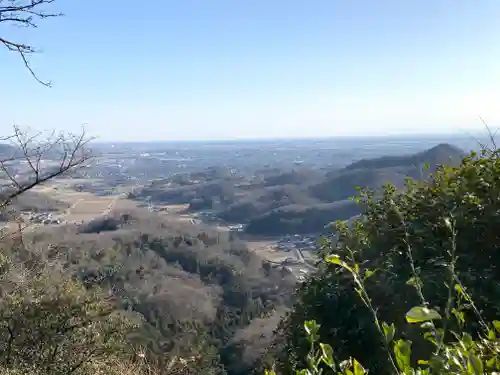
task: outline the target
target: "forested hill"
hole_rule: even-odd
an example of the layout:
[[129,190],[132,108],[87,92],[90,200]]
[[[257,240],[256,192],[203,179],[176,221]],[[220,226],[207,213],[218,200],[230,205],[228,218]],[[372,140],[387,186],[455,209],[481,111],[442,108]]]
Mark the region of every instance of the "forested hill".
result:
[[410,168],[421,167],[426,164],[433,167],[440,165],[446,165],[451,164],[455,165],[459,161],[466,155],[465,152],[456,147],[449,144],[443,143],[422,152],[410,155],[396,156],[386,156],[378,158],[360,160],[349,165],[344,169],[372,169],[389,168],[393,167],[398,168]]
[[[48,262],[58,261],[68,275],[72,275],[90,289],[97,286],[111,293],[110,297],[117,301],[116,310],[135,314],[141,322],[139,329],[129,337],[134,346],[146,348],[152,362],[165,365],[176,355],[199,358],[191,365],[196,373],[228,374],[244,374],[253,364],[242,362],[235,343],[249,335],[269,337],[275,327],[262,327],[250,324],[254,319],[269,316],[288,307],[296,284],[296,278],[283,268],[274,268],[246,248],[245,244],[234,238],[230,234],[198,229],[191,225],[167,221],[148,211],[139,209],[133,212],[116,212],[111,216],[78,226],[67,225],[62,227],[26,233],[24,241],[31,244],[27,249],[14,249],[8,241],[2,244],[4,256],[14,250],[13,259],[31,259],[41,253]],[[259,356],[250,349],[245,352],[249,359]],[[253,350],[261,351],[260,345]]]
[[[390,156],[371,159],[364,159],[353,163],[342,169],[328,171],[320,182],[305,180],[300,184],[294,186],[295,195],[302,194],[300,204],[296,201],[276,207],[269,204],[267,212],[261,207],[255,216],[250,219],[247,232],[255,234],[279,235],[285,233],[301,233],[322,232],[325,225],[334,220],[347,219],[359,213],[362,208],[348,199],[356,194],[356,188],[361,187],[372,189],[379,189],[389,181],[398,188],[402,188],[407,178],[419,179],[426,178],[441,165],[458,165],[465,155],[463,151],[448,144],[440,144],[430,149],[416,154],[403,156]],[[301,203],[314,200],[315,203]],[[233,206],[230,210],[235,211]]]
[[288,169],[272,168],[255,170],[251,173],[238,173],[228,168],[212,168],[194,173],[179,174],[168,178],[157,180],[146,186],[131,193],[129,197],[158,204],[188,204],[190,213],[206,210],[213,211],[217,218],[231,224],[235,223],[246,224],[246,233],[254,235],[278,236],[283,234],[314,233],[323,233],[325,225],[334,220],[347,219],[359,213],[361,208],[348,199],[356,194],[356,188],[362,187],[378,189],[389,181],[400,189],[408,177],[415,179],[424,179],[441,165],[458,165],[465,154],[461,149],[446,143],[442,143],[424,151],[408,155],[386,156],[370,159],[361,159],[341,168],[315,168],[298,166]]

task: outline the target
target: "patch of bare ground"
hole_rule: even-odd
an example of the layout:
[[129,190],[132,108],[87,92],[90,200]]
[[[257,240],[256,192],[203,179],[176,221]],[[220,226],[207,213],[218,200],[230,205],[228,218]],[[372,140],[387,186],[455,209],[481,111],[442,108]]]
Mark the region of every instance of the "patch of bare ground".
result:
[[170,205],[162,205],[156,206],[159,208],[164,210],[166,211],[159,211],[166,214],[171,213],[180,214],[186,211],[189,206],[188,204],[172,204]]
[[286,253],[280,250],[276,249],[275,245],[275,241],[247,241],[246,244],[248,248],[260,257],[265,260],[277,263],[283,262],[286,258],[290,257]]
[[[79,192],[74,190],[63,180],[59,180],[51,184],[37,186],[34,190],[41,193],[47,194],[58,200],[70,204],[68,209],[58,215],[63,221],[70,222],[84,222],[89,221],[98,216],[107,214],[113,210],[132,209],[137,207],[136,203],[121,196],[117,195],[113,196],[97,196],[87,192]],[[77,180],[70,179],[71,184],[75,184]]]

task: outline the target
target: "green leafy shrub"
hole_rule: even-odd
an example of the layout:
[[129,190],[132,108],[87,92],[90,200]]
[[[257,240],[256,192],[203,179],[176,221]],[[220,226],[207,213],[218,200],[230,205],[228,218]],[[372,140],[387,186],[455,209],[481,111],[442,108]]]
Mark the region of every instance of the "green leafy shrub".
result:
[[[413,285],[422,299],[422,305],[413,307],[404,315],[408,324],[420,325],[422,338],[433,346],[433,352],[427,357],[414,361],[412,341],[405,339],[395,339],[397,331],[395,325],[380,321],[365,288],[365,280],[373,275],[369,270],[361,273],[359,265],[351,258],[346,261],[335,254],[326,258],[326,262],[335,264],[352,276],[356,291],[367,309],[372,314],[373,322],[386,349],[386,358],[389,365],[385,372],[400,375],[430,374],[471,375],[497,374],[500,369],[500,321],[494,320],[491,325],[486,324],[471,297],[464,290],[454,271],[454,261],[450,261],[449,270],[450,281],[449,288],[450,294],[442,317],[437,310],[428,307],[421,292],[422,285],[416,271],[413,276],[417,281]],[[306,368],[294,371],[298,375],[322,375],[326,369],[340,375],[365,375],[368,371],[353,356],[343,360],[337,359],[330,344],[318,343],[320,327],[315,320],[304,322],[306,337],[309,344],[309,351],[306,357]],[[476,339],[470,334],[462,330],[466,322],[462,312],[471,308],[481,323],[481,329],[476,332]],[[454,319],[459,329],[455,331],[449,329],[450,324]],[[266,375],[276,375],[275,371],[266,371]],[[452,337],[451,341],[446,340],[447,335]],[[454,257],[454,249],[449,254]]]
[[[355,358],[374,374],[391,373],[391,364],[387,355],[387,348],[374,321],[373,311],[377,312],[377,320],[394,323],[397,329],[395,340],[411,340],[413,349],[412,365],[416,365],[416,358],[428,358],[435,348],[421,333],[420,329],[405,322],[405,315],[413,306],[428,306],[443,315],[450,314],[449,300],[455,284],[467,295],[474,295],[474,309],[467,300],[463,309],[454,311],[460,319],[446,319],[446,332],[457,332],[470,335],[472,340],[482,340],[484,322],[491,322],[500,315],[499,291],[500,263],[500,161],[496,151],[484,151],[480,155],[472,154],[464,159],[459,167],[442,167],[426,182],[407,181],[405,189],[400,193],[390,184],[385,187],[380,199],[374,199],[374,192],[363,190],[358,200],[365,208],[365,215],[351,227],[339,222],[335,236],[323,240],[322,253],[325,258],[334,256],[350,262],[362,278],[366,294],[362,300],[355,280],[345,268],[331,263],[321,264],[318,272],[299,288],[297,301],[293,310],[281,324],[276,345],[280,373],[294,373],[294,368],[304,368],[310,344],[302,328],[303,321],[316,320],[320,326],[318,333],[323,343],[332,343],[334,358]],[[443,340],[448,343],[457,338],[448,333]]]

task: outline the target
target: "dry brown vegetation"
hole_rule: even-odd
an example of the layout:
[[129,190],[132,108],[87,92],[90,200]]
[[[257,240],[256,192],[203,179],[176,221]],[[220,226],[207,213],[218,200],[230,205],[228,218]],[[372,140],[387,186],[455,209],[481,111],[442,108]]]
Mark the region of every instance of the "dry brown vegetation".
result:
[[[275,309],[284,308],[295,285],[294,276],[276,271],[246,248],[243,243],[231,238],[230,234],[195,226],[140,208],[128,210],[116,210],[85,225],[70,224],[51,228],[41,228],[25,233],[23,237],[24,250],[13,255],[30,259],[34,256],[60,264],[62,268],[89,287],[100,286],[119,301],[121,308],[133,311],[141,315],[147,324],[131,339],[133,343],[146,349],[150,360],[158,361],[160,357],[163,365],[180,353],[184,356],[196,356],[198,352],[208,353],[204,359],[212,364],[200,363],[193,367],[206,369],[220,362],[235,375],[240,369],[252,367],[252,361],[242,362],[233,356],[234,348],[230,342],[235,335],[257,318],[270,319]],[[274,328],[274,318],[267,324],[254,324],[247,329],[248,334],[269,336]],[[15,245],[15,239],[2,243],[2,251],[8,253]],[[252,350],[261,351],[265,348],[257,342]],[[249,359],[257,356],[248,353]]]

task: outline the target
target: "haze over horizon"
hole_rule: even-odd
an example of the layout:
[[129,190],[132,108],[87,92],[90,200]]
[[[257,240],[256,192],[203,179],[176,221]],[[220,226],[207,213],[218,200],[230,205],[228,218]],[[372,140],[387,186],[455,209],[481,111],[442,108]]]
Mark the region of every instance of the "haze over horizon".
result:
[[309,144],[309,142],[330,143],[334,144],[338,141],[357,142],[383,142],[392,141],[405,143],[414,141],[419,142],[431,143],[433,145],[440,143],[445,143],[452,144],[456,141],[464,141],[476,144],[478,140],[489,144],[491,135],[498,140],[498,133],[494,133],[495,129],[489,129],[493,133],[488,135],[488,129],[484,127],[481,129],[474,129],[470,131],[463,131],[444,133],[422,133],[358,135],[309,136],[289,137],[284,136],[278,137],[257,137],[218,139],[157,139],[135,140],[133,139],[123,140],[96,138],[92,140],[92,144],[101,144],[105,145],[116,144],[188,144],[228,144],[235,145],[240,143],[245,144],[255,143],[259,145],[268,144],[282,144],[290,143],[295,145],[302,144]]
[[147,11],[115,0],[56,3],[52,9],[64,11],[65,17],[39,22],[39,29],[7,28],[6,33],[14,38],[32,43],[44,52],[31,56],[30,60],[38,75],[53,82],[50,90],[35,82],[23,66],[18,55],[4,50],[0,54],[2,86],[10,88],[0,93],[0,123],[2,134],[9,134],[13,123],[35,128],[77,131],[83,123],[89,134],[106,141],[253,139],[410,134],[458,134],[483,130],[480,115],[493,127],[500,126],[500,43],[500,1],[490,0],[475,3],[464,0],[446,0],[359,2],[320,0],[305,2],[294,0],[240,2],[228,0],[215,0],[205,5],[193,0],[148,1]]

